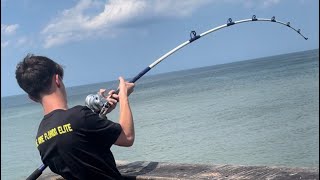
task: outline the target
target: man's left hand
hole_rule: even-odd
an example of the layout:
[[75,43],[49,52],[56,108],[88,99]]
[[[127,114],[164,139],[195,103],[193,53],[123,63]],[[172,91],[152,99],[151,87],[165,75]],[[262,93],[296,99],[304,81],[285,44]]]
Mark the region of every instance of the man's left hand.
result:
[[110,113],[113,109],[115,109],[116,106],[119,99],[119,97],[116,93],[115,95],[115,90],[111,90],[108,92],[108,96],[105,96],[106,89],[100,89],[99,92],[99,94],[103,96],[106,99],[110,106],[109,107],[106,113]]

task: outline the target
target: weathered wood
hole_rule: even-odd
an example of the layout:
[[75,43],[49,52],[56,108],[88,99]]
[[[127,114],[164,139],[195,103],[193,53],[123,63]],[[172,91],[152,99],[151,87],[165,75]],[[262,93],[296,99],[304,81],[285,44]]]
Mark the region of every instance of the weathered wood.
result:
[[[196,164],[190,164],[159,162],[138,161],[134,162],[129,162],[117,161],[118,168],[122,175],[128,180],[134,179],[139,180],[178,180],[207,179],[223,180],[254,179],[279,180],[319,180],[319,167],[311,168],[300,168],[280,167],[258,166],[247,166],[225,165]],[[47,170],[38,178],[44,180],[59,180],[64,179]]]

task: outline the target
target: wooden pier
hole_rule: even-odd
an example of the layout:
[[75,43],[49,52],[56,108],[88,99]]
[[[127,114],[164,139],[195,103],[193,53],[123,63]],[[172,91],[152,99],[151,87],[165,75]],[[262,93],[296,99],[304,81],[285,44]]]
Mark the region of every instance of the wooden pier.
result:
[[[131,162],[117,161],[118,168],[122,175],[128,180],[193,180],[197,179],[202,180],[206,179],[223,180],[238,180],[242,179],[251,180],[289,180],[319,180],[319,167],[311,168],[299,168],[283,167],[261,166],[248,166],[226,165],[197,164],[184,164],[178,163],[156,162],[141,161]],[[63,178],[53,173],[48,169],[37,179],[44,180],[62,180]]]

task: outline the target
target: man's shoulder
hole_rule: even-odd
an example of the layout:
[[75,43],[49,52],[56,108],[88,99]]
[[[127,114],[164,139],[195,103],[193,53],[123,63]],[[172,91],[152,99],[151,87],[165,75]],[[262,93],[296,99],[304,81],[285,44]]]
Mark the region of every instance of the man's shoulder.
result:
[[54,112],[49,116],[45,117],[42,121],[43,122],[50,122],[45,119],[57,120],[55,121],[49,121],[53,123],[59,123],[70,122],[77,121],[75,122],[79,123],[83,122],[79,120],[84,119],[86,119],[86,114],[91,111],[88,107],[80,105],[76,105],[76,106],[69,108],[66,110],[58,110]]
[[[89,123],[85,120],[92,118],[98,118],[99,116],[86,106],[80,105],[79,105],[72,107],[67,110],[67,116],[72,117],[72,119],[78,119],[76,120],[78,123],[82,123],[81,122],[86,124]],[[83,119],[85,121],[79,121],[79,119]]]
[[76,105],[78,106],[73,106],[75,107],[69,108],[66,112],[65,110],[64,116],[71,117],[74,119],[84,118],[85,119],[87,115],[87,114],[92,112],[88,107],[81,105]]
[[88,113],[86,112],[91,112],[91,110],[86,106],[81,105],[77,105],[73,107],[68,109],[66,112],[74,114],[74,113],[76,114],[80,113],[78,114]]
[[77,105],[73,107],[68,109],[70,111],[80,111],[88,109],[90,109],[86,106],[81,105]]

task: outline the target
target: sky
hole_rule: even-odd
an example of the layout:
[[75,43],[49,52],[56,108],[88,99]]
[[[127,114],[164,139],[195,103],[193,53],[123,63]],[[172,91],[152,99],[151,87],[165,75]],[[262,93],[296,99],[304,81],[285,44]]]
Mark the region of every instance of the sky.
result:
[[262,22],[243,23],[214,32],[188,45],[170,56],[147,73],[149,75],[239,61],[256,58],[319,48],[319,0],[313,0],[70,0],[66,1],[38,0],[1,0],[1,97],[14,95],[25,94],[18,85],[15,78],[15,69],[17,64],[29,53],[48,57],[63,65],[65,70],[64,83],[68,87],[117,80],[120,75],[128,80],[163,55],[180,44],[190,39],[190,32],[193,30],[200,34],[210,29],[227,23],[229,17],[234,21],[251,18],[253,14],[258,18],[270,18],[274,15],[278,21],[289,22],[292,27],[300,29],[302,34],[309,38],[307,41],[289,28],[276,23]]

